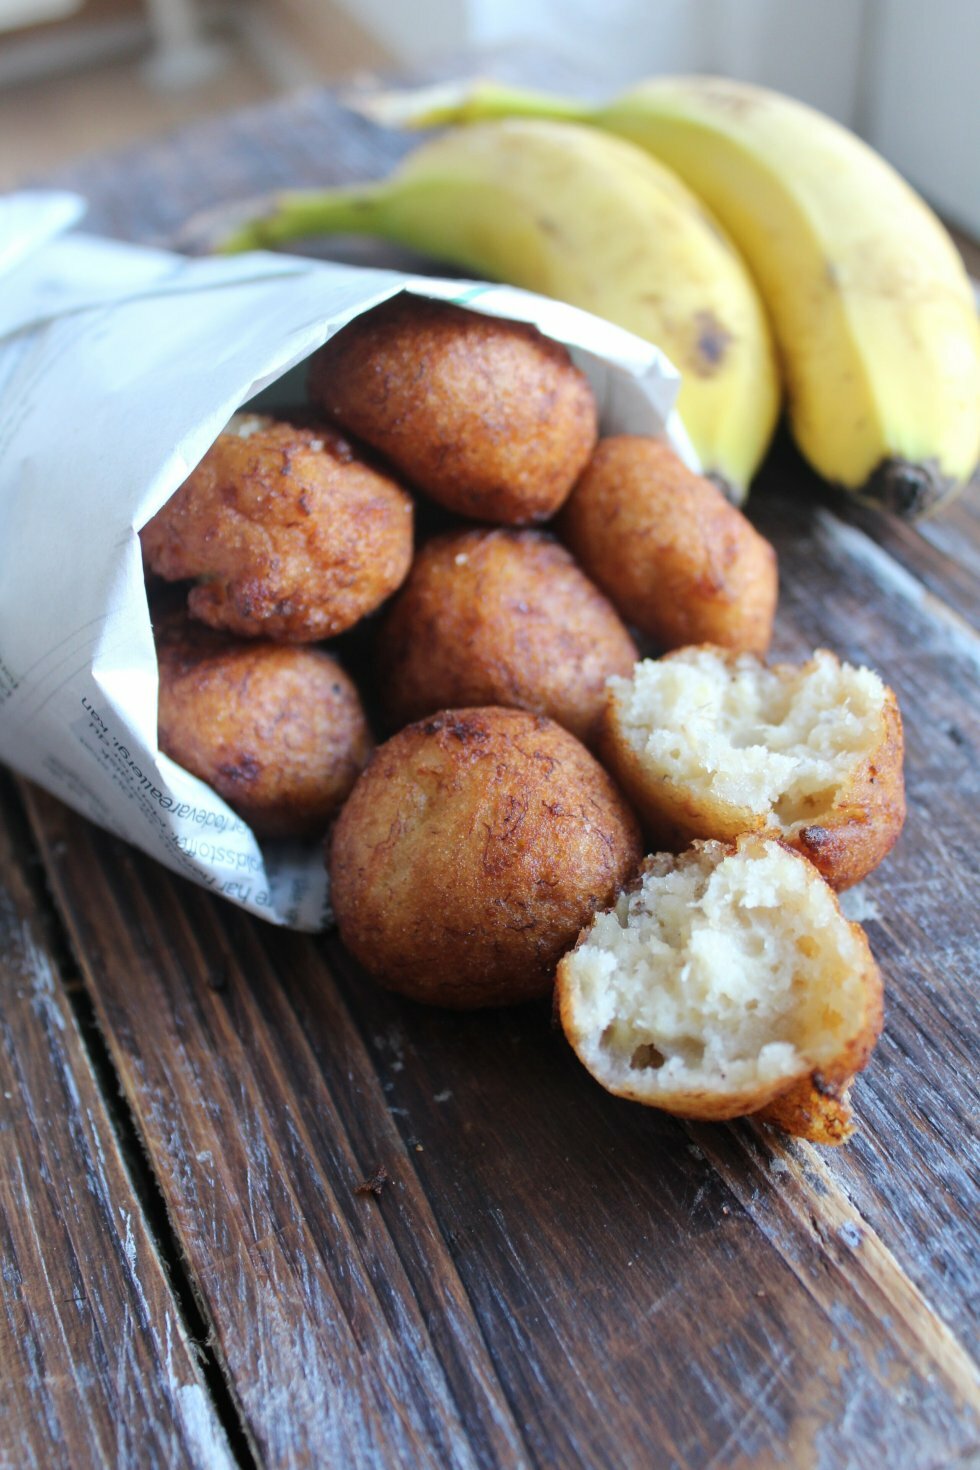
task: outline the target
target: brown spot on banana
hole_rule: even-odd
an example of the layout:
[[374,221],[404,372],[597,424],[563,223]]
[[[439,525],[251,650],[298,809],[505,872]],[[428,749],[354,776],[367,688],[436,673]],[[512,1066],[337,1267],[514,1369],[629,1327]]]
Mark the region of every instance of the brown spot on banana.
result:
[[690,365],[693,372],[700,377],[710,377],[717,373],[724,362],[729,345],[734,339],[732,332],[710,311],[706,310],[696,314],[695,321],[697,332],[694,355]]

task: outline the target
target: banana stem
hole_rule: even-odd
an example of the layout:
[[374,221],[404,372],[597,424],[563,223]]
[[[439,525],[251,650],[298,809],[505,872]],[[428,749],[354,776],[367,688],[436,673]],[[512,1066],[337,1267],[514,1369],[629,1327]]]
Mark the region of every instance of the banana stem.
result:
[[[217,242],[216,251],[226,254],[273,248],[304,237],[345,234],[386,235],[385,210],[393,186],[383,181],[326,190],[287,191],[274,197],[268,210],[246,219]],[[443,125],[517,116],[586,122],[595,112],[595,107],[548,94],[486,82],[427,89],[414,94],[383,94],[361,109],[378,120],[418,129]]]
[[346,234],[374,235],[383,233],[381,214],[387,188],[384,182],[325,190],[291,191],[276,196],[269,211],[245,221],[221,240],[216,247],[219,252],[227,254],[270,248],[307,236]]
[[428,126],[515,117],[525,117],[587,122],[595,110],[592,105],[557,95],[485,81],[475,83],[462,93],[456,105],[437,106],[413,122],[412,126]]
[[477,121],[521,117],[587,122],[594,116],[595,107],[559,96],[496,83],[491,80],[477,80],[470,82],[449,82],[407,91],[381,92],[361,97],[352,103],[355,109],[382,126],[418,130]]

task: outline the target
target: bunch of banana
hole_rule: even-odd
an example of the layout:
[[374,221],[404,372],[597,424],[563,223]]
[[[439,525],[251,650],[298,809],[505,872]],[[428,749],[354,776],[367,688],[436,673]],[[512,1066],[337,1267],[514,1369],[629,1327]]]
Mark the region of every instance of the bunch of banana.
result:
[[790,426],[804,455],[823,477],[909,516],[935,507],[964,484],[980,458],[980,330],[970,283],[952,242],[937,218],[884,160],[844,128],[806,106],[770,91],[725,79],[661,77],[639,85],[605,106],[587,107],[558,98],[483,84],[382,100],[374,115],[416,126],[519,114],[585,123],[633,141],[673,169],[712,209],[742,252],[768,307],[782,366]]
[[304,236],[353,232],[384,237],[475,273],[552,296],[588,310],[656,343],[683,375],[677,409],[704,469],[740,501],[769,444],[779,411],[780,389],[770,330],[758,293],[742,260],[705,207],[672,172],[635,145],[592,129],[545,121],[492,121],[449,133],[419,148],[388,181],[327,191],[304,191],[279,195],[270,208],[221,243],[224,250],[270,247]]

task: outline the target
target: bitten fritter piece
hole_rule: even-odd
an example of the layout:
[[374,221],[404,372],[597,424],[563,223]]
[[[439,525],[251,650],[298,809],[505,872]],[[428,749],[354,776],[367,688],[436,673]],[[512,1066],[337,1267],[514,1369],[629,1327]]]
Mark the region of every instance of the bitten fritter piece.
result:
[[328,860],[332,900],[342,941],[369,973],[387,987],[421,1002],[467,1009],[521,1002],[550,993],[558,959],[597,910],[609,904],[640,863],[641,849],[637,823],[605,771],[569,733],[550,720],[514,710],[487,708],[446,712],[410,726],[380,747],[343,809],[331,836]]
[[562,511],[558,530],[588,575],[606,592],[626,622],[636,627],[661,650],[702,642],[764,654],[770,646],[778,589],[775,550],[709,480],[690,471],[666,442],[648,437],[623,435],[602,440]]
[[678,857],[662,854],[646,859],[640,881],[608,912],[599,915],[558,967],[556,997],[563,1030],[588,1071],[610,1092],[690,1118],[719,1121],[754,1112],[792,1132],[825,1143],[841,1143],[852,1130],[845,1088],[870,1057],[882,1026],[882,981],[862,929],[844,919],[834,892],[807,859],[775,840],[747,834],[733,844],[698,842]]
[[495,705],[517,708],[551,717],[588,745],[604,703],[604,683],[610,674],[628,674],[639,656],[631,637],[610,603],[578,568],[569,552],[544,532],[497,529],[447,534],[428,543],[417,555],[407,581],[386,612],[378,643],[380,692],[392,729],[441,709]]
[[246,637],[261,637],[283,642],[313,642],[329,638],[351,627],[390,596],[403,581],[412,559],[412,499],[397,483],[368,464],[333,429],[302,427],[264,417],[243,415],[233,419],[191,475],[140,534],[147,568],[168,580],[199,579],[187,598],[190,614],[210,625]]
[[630,679],[611,678],[599,735],[600,754],[635,805],[656,844],[678,850],[697,837],[732,840],[741,833],[757,830],[782,839],[805,854],[836,889],[844,889],[863,879],[885,857],[899,836],[905,815],[902,724],[895,695],[872,670],[843,664],[827,650],[818,650],[805,665],[767,665],[755,656],[703,645],[637,664]]
[[322,837],[371,754],[372,739],[356,688],[336,660],[321,650],[238,640],[195,624],[182,614],[165,618],[155,631],[159,672],[158,738],[161,749],[180,765],[209,784],[261,837]]
[[597,442],[597,410],[588,380],[573,364],[566,349],[525,324],[491,318],[445,303],[425,300],[402,293],[361,316],[340,331],[312,358],[310,396],[323,412],[382,453],[416,487],[458,514],[498,524],[532,523],[550,517],[565,499]]

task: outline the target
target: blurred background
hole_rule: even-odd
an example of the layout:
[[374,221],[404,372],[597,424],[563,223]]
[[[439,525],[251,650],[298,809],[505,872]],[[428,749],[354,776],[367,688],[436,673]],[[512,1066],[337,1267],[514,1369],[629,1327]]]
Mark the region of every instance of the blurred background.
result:
[[770,85],[811,103],[859,132],[893,163],[967,239],[980,240],[980,109],[977,68],[980,51],[979,0],[712,0],[518,0],[232,0],[0,0],[0,189],[13,187],[83,155],[123,146],[198,118],[311,86],[363,84],[373,77],[452,75],[490,69],[494,56],[523,57],[528,81],[533,81],[535,54],[564,63],[583,94],[599,96],[652,72],[710,72]]

